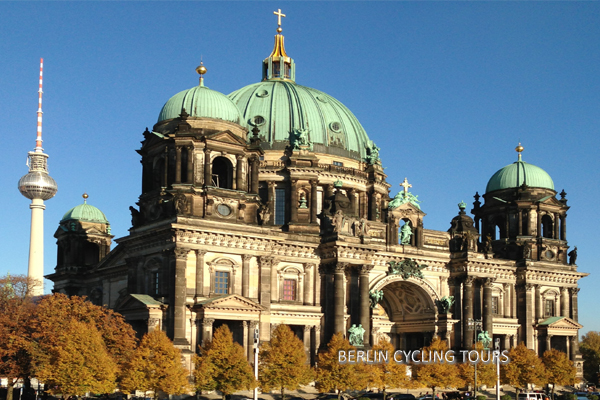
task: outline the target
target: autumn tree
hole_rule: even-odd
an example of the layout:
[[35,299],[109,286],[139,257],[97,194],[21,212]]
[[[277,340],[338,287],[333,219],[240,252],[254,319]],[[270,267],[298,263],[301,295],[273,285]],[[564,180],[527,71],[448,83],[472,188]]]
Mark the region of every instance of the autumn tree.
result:
[[580,346],[580,351],[584,360],[583,369],[584,377],[587,381],[597,383],[599,382],[599,378],[598,371],[600,371],[600,332],[596,331],[591,331],[584,335],[583,334]]
[[378,363],[367,366],[369,370],[369,386],[376,388],[383,394],[383,399],[386,400],[388,389],[397,388],[404,388],[409,389],[417,386],[407,373],[407,368],[405,364],[397,363],[393,358],[395,349],[392,344],[382,339],[377,345],[373,346],[372,351],[376,353],[382,352],[388,355],[389,359],[389,363]]
[[183,367],[181,351],[177,349],[163,331],[156,329],[144,336],[131,358],[127,363],[120,386],[125,393],[130,393],[136,390],[147,391],[153,391],[155,399],[161,391],[168,394],[184,394],[188,389],[188,381],[189,371]]
[[[416,379],[421,385],[432,389],[432,395],[435,400],[436,397],[436,388],[458,387],[464,384],[460,377],[457,365],[444,362],[431,362],[429,363],[414,364],[413,369],[413,373]],[[444,356],[448,350],[446,342],[435,337],[429,346],[422,348],[422,356],[427,360],[433,360],[433,352],[440,353]]]
[[283,400],[285,399],[285,389],[292,390],[298,389],[300,385],[307,385],[312,379],[312,370],[308,364],[303,342],[299,339],[287,325],[281,324],[274,331],[270,342],[265,342],[260,349],[259,380],[260,386],[263,391],[270,391],[272,387],[279,389]]
[[223,325],[214,331],[212,341],[205,344],[201,351],[201,356],[195,358],[195,369],[194,373],[196,389],[200,391],[216,390],[221,392],[223,400],[229,395],[241,390],[249,390],[254,388],[256,384],[253,372],[251,367],[247,360],[242,347],[233,341],[233,336],[227,325]]
[[116,364],[107,351],[102,338],[94,324],[71,319],[63,327],[56,344],[44,343],[44,351],[39,354],[44,358],[41,363],[42,367],[38,370],[36,375],[39,380],[44,382],[50,387],[49,392],[53,394],[61,393],[64,399],[72,395],[83,395],[87,393],[102,394],[111,392],[115,389]]
[[[490,387],[496,385],[497,381],[497,365],[491,362],[486,364],[479,362],[477,365],[477,386],[485,385]],[[475,383],[474,381],[475,365],[468,362],[458,364],[459,374],[460,378],[467,384],[474,387]],[[479,360],[493,360],[492,352],[489,352],[483,348],[483,344],[480,342],[476,342],[474,350],[479,351]]]
[[576,369],[572,361],[570,361],[566,353],[560,351],[555,349],[544,351],[542,358],[542,363],[544,364],[546,373],[546,382],[552,384],[552,398],[554,398],[554,392],[556,385],[574,385],[576,378]]
[[84,297],[73,296],[69,297],[63,294],[53,294],[42,299],[37,306],[36,317],[33,322],[35,332],[33,338],[43,346],[50,346],[57,345],[65,328],[65,324],[72,319],[93,324],[100,334],[108,352],[117,364],[117,382],[120,380],[125,364],[130,360],[137,342],[133,328],[124,319],[120,314],[101,306],[94,305]]
[[12,400],[14,385],[18,379],[25,379],[31,375],[32,365],[30,356],[32,331],[31,321],[34,315],[35,305],[32,293],[42,283],[22,275],[0,277],[0,361],[0,376],[7,378],[8,385],[7,400]]
[[545,383],[545,369],[541,360],[534,351],[527,348],[524,343],[520,343],[517,347],[511,348],[508,354],[510,362],[501,366],[501,375],[503,383],[511,385],[518,389],[526,388],[527,384],[542,385]]
[[319,355],[318,360],[318,367],[316,371],[316,388],[321,392],[327,392],[336,391],[338,394],[338,400],[341,398],[341,394],[345,391],[355,389],[361,389],[365,387],[368,380],[368,375],[358,373],[359,365],[349,363],[341,364],[339,361],[339,351],[345,351],[348,355],[348,351],[356,349],[350,345],[348,340],[343,337],[342,333],[336,333],[328,343],[327,350]]

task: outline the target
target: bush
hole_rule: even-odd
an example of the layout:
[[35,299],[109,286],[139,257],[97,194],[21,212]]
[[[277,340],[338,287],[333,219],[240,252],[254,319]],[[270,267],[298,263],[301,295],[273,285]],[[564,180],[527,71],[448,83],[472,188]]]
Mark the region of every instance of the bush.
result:
[[590,395],[587,397],[591,400],[599,400],[599,396],[597,395]]
[[566,394],[565,396],[565,400],[577,400],[577,395],[570,393],[572,394]]
[[500,399],[503,400],[512,400],[512,398],[509,394],[505,394],[501,396]]
[[487,400],[487,396],[483,395],[478,395],[476,398],[476,400]]

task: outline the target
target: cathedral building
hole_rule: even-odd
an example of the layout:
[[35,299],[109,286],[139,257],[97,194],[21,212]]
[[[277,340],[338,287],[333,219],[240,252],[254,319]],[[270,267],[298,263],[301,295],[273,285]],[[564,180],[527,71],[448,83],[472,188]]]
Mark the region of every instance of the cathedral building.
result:
[[552,179],[543,169],[521,160],[522,147],[517,147],[517,161],[502,168],[491,177],[482,197],[476,194],[471,218],[461,202],[447,232],[426,229],[425,213],[406,178],[399,193],[392,197],[378,149],[352,112],[338,100],[318,90],[296,84],[294,60],[286,53],[280,25],[271,54],[262,61],[262,80],[226,95],[204,86],[205,66],[198,67],[199,85],[176,94],[165,103],[152,129],[146,129],[139,153],[142,166],[142,192],[135,207],[130,207],[132,218],[129,235],[115,240],[117,244],[111,251],[112,236],[109,223],[103,213],[86,201],[65,213],[56,232],[58,251],[56,271],[48,276],[56,292],[86,296],[123,314],[140,335],[152,329],[164,329],[177,345],[191,355],[220,325],[227,324],[250,357],[256,327],[262,341],[268,341],[275,326],[287,323],[303,341],[311,361],[336,331],[346,333],[354,325],[363,327],[365,347],[385,339],[401,350],[421,348],[437,335],[455,349],[470,348],[485,332],[504,349],[523,343],[540,354],[552,347],[566,352],[582,372],[578,346],[578,280],[588,275],[577,271],[576,252],[567,243],[567,200],[564,191],[558,197]]

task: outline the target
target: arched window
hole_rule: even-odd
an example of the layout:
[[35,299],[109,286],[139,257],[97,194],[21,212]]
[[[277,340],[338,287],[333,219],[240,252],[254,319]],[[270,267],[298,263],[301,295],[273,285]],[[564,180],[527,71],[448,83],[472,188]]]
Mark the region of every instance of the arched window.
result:
[[541,222],[542,226],[542,236],[545,238],[553,238],[553,222],[551,217],[547,214],[542,216]]
[[163,156],[155,159],[153,170],[153,180],[152,189],[160,189],[163,185],[165,170],[165,165]]
[[98,244],[93,243],[89,242],[85,242],[84,247],[84,263],[86,266],[90,266],[95,264],[99,262],[99,248]]
[[212,165],[212,186],[228,189],[232,189],[233,179],[233,166],[230,160],[225,157],[219,156],[214,159]]

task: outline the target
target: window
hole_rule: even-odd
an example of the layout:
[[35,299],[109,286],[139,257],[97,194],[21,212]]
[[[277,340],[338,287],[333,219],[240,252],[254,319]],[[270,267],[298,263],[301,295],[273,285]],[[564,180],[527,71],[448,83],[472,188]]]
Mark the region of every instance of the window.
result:
[[333,165],[336,166],[343,167],[343,162],[335,161],[333,161]]
[[554,307],[555,303],[554,300],[550,299],[546,299],[545,302],[545,317],[551,317],[555,316]]
[[228,189],[232,189],[233,179],[233,166],[230,160],[224,157],[220,156],[214,159],[212,165],[212,180],[211,185],[216,187]]
[[285,188],[275,188],[275,206],[274,225],[285,225],[285,203],[286,199],[285,192]]
[[153,285],[154,295],[159,295],[159,272],[157,271],[156,270],[153,274]]
[[284,279],[283,286],[283,300],[291,301],[295,301],[296,299],[296,280],[294,279]]
[[228,294],[229,292],[229,272],[225,272],[217,271],[216,273],[215,271],[214,293],[217,294]]
[[492,297],[492,305],[491,303],[492,309],[492,314],[498,315],[499,313],[499,298],[497,297]]

